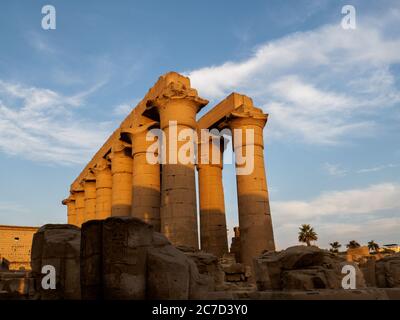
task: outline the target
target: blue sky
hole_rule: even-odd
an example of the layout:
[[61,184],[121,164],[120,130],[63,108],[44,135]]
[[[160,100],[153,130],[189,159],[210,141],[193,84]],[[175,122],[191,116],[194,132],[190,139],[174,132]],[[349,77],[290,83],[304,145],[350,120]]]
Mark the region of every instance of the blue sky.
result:
[[[211,101],[199,116],[233,91],[251,96],[256,104],[270,115],[265,132],[266,147],[265,152],[275,236],[279,249],[297,243],[297,228],[302,223],[312,223],[320,237],[318,244],[324,247],[334,240],[344,244],[353,239],[363,243],[372,239],[381,243],[400,243],[400,89],[400,3],[396,1],[254,1],[250,2],[216,1],[113,1],[1,1],[0,8],[0,196],[0,224],[31,225],[66,222],[66,210],[59,202],[67,196],[70,184],[93,154],[153,84],[161,74],[173,70],[189,76],[202,97]],[[238,224],[234,171],[228,164],[223,171],[229,229]],[[57,15],[57,30],[41,29],[41,7],[47,4],[55,5]],[[356,7],[357,29],[347,31],[341,27],[341,9],[347,3]]]

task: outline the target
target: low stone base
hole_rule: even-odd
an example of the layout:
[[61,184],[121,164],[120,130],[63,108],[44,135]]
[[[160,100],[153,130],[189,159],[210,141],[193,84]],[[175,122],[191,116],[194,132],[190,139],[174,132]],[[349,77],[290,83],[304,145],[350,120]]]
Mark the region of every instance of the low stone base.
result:
[[31,272],[19,271],[8,271],[4,272],[0,272],[0,299],[3,300],[11,299],[12,300],[35,299],[35,287],[34,280],[31,276]]
[[354,290],[345,290],[341,289],[333,290],[328,289],[308,291],[249,291],[221,291],[211,292],[203,299],[216,300],[400,300],[400,289],[390,289],[368,288],[370,289]]

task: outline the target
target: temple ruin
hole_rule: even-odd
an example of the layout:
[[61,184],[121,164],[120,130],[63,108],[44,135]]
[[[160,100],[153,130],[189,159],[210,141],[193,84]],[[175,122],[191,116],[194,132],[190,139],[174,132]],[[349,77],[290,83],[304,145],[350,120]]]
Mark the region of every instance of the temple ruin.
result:
[[[95,219],[102,220],[112,216],[129,216],[138,218],[152,225],[155,231],[161,232],[176,246],[185,246],[199,249],[199,238],[201,250],[211,253],[219,257],[228,252],[227,233],[223,185],[222,180],[223,160],[218,163],[185,163],[181,161],[171,162],[171,158],[177,158],[177,152],[186,141],[179,141],[172,147],[168,139],[174,129],[178,134],[189,128],[199,133],[202,129],[251,129],[254,133],[254,139],[250,140],[244,135],[239,143],[233,144],[235,154],[246,154],[250,146],[254,156],[253,170],[248,174],[236,175],[240,234],[239,256],[242,263],[252,266],[252,259],[267,251],[275,250],[265,169],[263,132],[268,116],[253,105],[252,99],[244,95],[233,93],[215,106],[200,119],[196,120],[197,113],[209,102],[200,97],[195,89],[191,87],[189,78],[174,72],[169,72],[161,77],[106,141],[71,185],[69,197],[61,202],[67,206],[68,223],[80,227],[84,222]],[[167,155],[165,163],[153,164],[148,162],[146,155],[152,142],[146,139],[147,132],[155,128],[161,129],[165,135],[166,142],[163,146]],[[209,152],[221,160],[225,148],[201,138],[197,143],[198,158]],[[196,189],[199,193],[199,214],[200,228],[198,228],[198,217]],[[198,172],[198,188],[196,188],[195,172],[196,168]],[[242,164],[236,164],[236,172],[241,169]],[[173,129],[170,124],[175,123]]]

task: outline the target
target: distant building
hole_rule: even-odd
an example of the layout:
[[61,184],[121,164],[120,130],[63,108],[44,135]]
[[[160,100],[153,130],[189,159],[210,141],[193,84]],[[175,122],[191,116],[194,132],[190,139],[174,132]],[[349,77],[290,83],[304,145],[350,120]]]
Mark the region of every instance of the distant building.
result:
[[0,225],[0,257],[6,259],[9,264],[9,270],[19,270],[21,269],[30,270],[31,250],[33,235],[39,229],[36,227],[12,226]]
[[383,245],[383,247],[384,249],[388,249],[393,251],[397,253],[399,253],[400,251],[400,245],[398,244],[387,244]]

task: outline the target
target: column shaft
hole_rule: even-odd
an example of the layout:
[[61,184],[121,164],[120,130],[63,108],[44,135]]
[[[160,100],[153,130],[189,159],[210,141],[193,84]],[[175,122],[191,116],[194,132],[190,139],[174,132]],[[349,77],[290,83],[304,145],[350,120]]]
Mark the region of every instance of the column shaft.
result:
[[76,225],[76,219],[75,204],[75,200],[71,200],[67,203],[68,217],[68,224]]
[[69,198],[63,200],[62,203],[62,204],[67,206],[67,223],[69,224],[76,225],[76,218],[75,201],[75,197],[71,194]]
[[111,216],[112,200],[112,176],[110,167],[107,160],[103,159],[95,166],[94,170],[96,177],[96,219],[105,219]]
[[166,158],[162,165],[161,202],[161,232],[166,235],[174,245],[183,245],[199,249],[198,236],[196,194],[194,162],[193,158],[191,162],[182,161],[178,155],[179,150],[184,146],[193,146],[194,151],[194,141],[188,137],[184,137],[177,141],[177,136],[184,133],[193,133],[196,126],[196,114],[202,106],[209,102],[202,99],[197,96],[196,90],[188,88],[187,85],[172,81],[156,99],[148,102],[148,107],[157,107],[159,112],[160,120],[160,127],[163,131],[164,135],[163,147],[165,151]]
[[96,181],[94,176],[91,172],[84,180],[83,182],[85,199],[85,207],[84,222],[91,220],[94,220],[96,217]]
[[[237,183],[239,214],[241,257],[242,262],[249,266],[253,266],[253,258],[259,256],[264,250],[274,251],[275,247],[270,210],[269,199],[264,162],[263,128],[267,120],[267,116],[256,112],[256,116],[240,116],[231,120],[231,126],[235,129],[241,130],[242,141],[234,141],[234,146],[235,156],[242,155],[250,162],[253,158],[254,163],[253,168],[249,173],[236,175]],[[253,138],[247,140],[246,129],[254,133]],[[243,169],[244,165],[236,163],[236,168],[237,172]],[[254,149],[254,157],[249,151]],[[256,110],[261,110],[254,108]]]
[[155,141],[146,141],[146,136],[148,132],[156,123],[149,123],[151,124],[144,125],[131,131],[133,164],[132,171],[133,202],[131,215],[140,219],[152,225],[156,231],[160,232],[161,225],[160,218],[160,163],[152,164],[147,159],[147,153],[149,152],[149,148]]
[[111,158],[112,162],[111,164],[112,178],[112,216],[130,216],[132,203],[132,162],[131,151],[119,140],[113,147]]
[[84,221],[85,207],[85,198],[84,191],[82,190],[78,191],[76,191],[74,192],[75,200],[75,206],[76,220],[76,224],[78,227],[82,227],[81,226]]
[[[200,162],[198,166],[199,201],[200,211],[200,228],[201,250],[212,253],[218,257],[222,257],[223,254],[228,252],[227,235],[226,221],[224,199],[224,193],[222,179],[222,154],[223,146],[218,145],[217,141],[223,144],[223,139],[209,139],[209,143],[200,143],[199,148]],[[207,152],[208,156],[203,153]],[[216,153],[217,157],[213,157]]]

